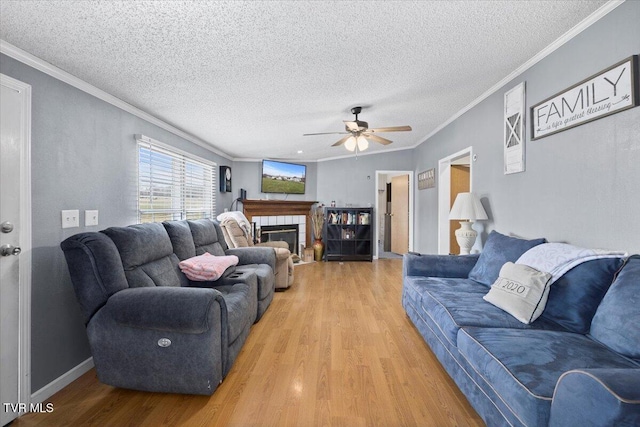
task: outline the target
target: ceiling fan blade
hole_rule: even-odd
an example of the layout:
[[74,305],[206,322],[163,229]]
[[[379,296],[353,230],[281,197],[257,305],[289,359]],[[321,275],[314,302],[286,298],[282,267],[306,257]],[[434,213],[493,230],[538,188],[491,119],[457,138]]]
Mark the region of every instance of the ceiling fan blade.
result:
[[352,121],[344,121],[345,124],[347,128],[351,131],[359,131],[360,129],[357,123]]
[[385,127],[380,128],[368,129],[367,132],[393,132],[406,131],[410,131],[412,130],[411,126],[405,126]]
[[340,134],[350,134],[350,132],[326,132],[324,133],[313,133],[303,134],[303,136],[307,136],[322,135]]
[[370,139],[375,142],[385,145],[391,144],[393,141],[381,137],[373,134],[366,133],[362,134],[368,139]]
[[351,136],[351,134],[349,134],[349,135],[342,138],[338,141],[335,143],[331,145],[333,146],[339,146],[345,143]]

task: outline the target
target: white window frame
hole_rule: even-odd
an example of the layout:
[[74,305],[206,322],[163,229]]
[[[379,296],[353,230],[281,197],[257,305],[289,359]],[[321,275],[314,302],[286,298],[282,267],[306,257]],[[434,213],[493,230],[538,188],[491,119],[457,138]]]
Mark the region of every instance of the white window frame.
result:
[[[168,219],[188,219],[200,217],[209,218],[214,218],[216,214],[217,170],[217,163],[204,159],[143,135],[135,135],[137,143],[137,222],[156,222]],[[141,171],[141,152],[142,148],[171,157],[172,163],[171,178],[167,178],[167,174],[159,171],[160,165],[156,168],[156,175],[161,177],[171,188],[169,197],[172,207],[141,207],[142,180]],[[207,176],[210,172],[210,178],[205,178],[205,186],[210,185],[211,194],[210,199],[205,205],[196,207],[189,207],[187,201],[187,183],[191,177],[186,170],[189,164],[204,168]],[[151,169],[147,182],[153,181],[153,169]],[[148,215],[152,215],[150,220],[142,218]],[[148,186],[151,192],[152,186],[150,182]],[[152,198],[148,203],[153,203]]]

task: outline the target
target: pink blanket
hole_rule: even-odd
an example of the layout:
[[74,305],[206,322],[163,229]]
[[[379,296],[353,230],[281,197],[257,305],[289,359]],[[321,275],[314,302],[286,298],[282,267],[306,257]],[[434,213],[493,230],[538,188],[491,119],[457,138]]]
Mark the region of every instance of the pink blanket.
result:
[[202,255],[187,259],[178,263],[181,270],[190,280],[197,281],[210,281],[219,279],[228,267],[237,265],[239,261],[238,257],[234,255],[226,256],[214,256],[207,252]]

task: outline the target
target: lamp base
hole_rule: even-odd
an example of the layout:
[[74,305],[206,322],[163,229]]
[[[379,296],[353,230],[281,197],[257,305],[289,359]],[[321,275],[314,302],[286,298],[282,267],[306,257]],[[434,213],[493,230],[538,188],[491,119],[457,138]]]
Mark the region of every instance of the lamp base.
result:
[[461,228],[457,229],[455,232],[457,242],[460,247],[460,255],[468,255],[476,240],[478,232],[471,228],[473,223],[469,221],[460,221]]

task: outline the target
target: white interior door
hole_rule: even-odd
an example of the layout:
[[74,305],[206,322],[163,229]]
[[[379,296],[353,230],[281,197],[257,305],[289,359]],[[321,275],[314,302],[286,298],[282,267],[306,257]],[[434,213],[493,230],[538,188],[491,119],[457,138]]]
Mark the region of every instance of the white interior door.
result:
[[30,303],[30,283],[30,273],[21,271],[26,268],[30,270],[30,263],[25,264],[21,258],[21,247],[25,244],[28,250],[31,243],[25,242],[25,236],[30,240],[30,224],[27,224],[27,235],[23,234],[25,222],[30,223],[28,213],[22,211],[30,195],[28,173],[28,152],[30,133],[30,87],[3,75],[1,83],[0,108],[0,278],[0,401],[3,405],[0,414],[0,425],[5,425],[19,415],[21,408],[16,403],[29,404],[30,387],[28,375],[30,367],[28,351],[29,342],[29,309],[24,306]]

